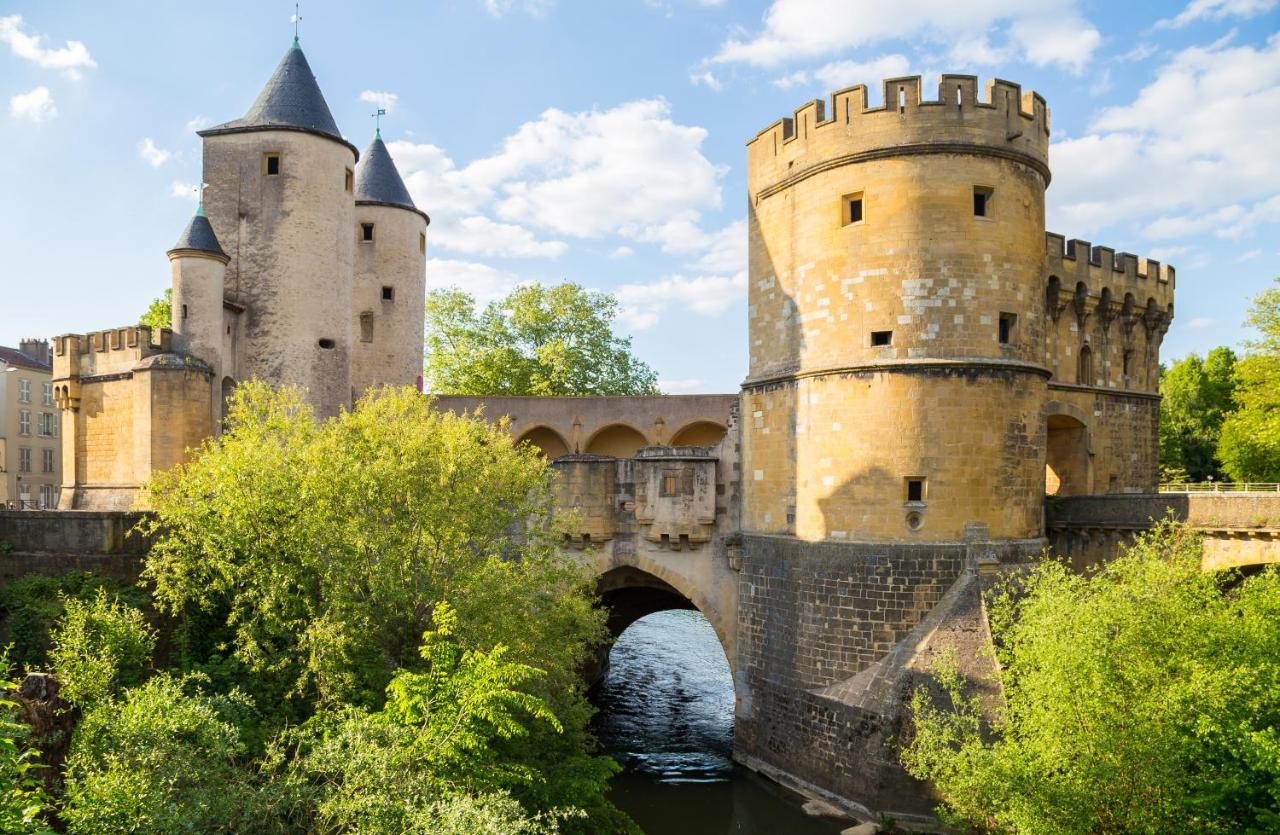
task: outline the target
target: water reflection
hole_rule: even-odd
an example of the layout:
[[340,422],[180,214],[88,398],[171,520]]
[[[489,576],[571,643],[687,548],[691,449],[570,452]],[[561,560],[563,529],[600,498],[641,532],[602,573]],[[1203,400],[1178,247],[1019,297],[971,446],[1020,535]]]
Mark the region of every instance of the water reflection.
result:
[[688,611],[666,611],[641,618],[625,631],[611,650],[609,670],[593,696],[599,708],[595,730],[606,750],[622,764],[625,772],[614,779],[611,797],[651,835],[711,834],[760,835],[779,833],[814,835],[839,832],[847,823],[812,818],[802,812],[796,797],[732,762],[734,692],[727,661],[712,627],[699,613]]

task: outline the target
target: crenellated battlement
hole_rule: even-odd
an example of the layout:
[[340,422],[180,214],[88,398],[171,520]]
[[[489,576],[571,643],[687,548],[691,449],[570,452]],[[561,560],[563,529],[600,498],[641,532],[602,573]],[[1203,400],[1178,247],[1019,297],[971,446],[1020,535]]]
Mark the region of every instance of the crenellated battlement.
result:
[[1118,305],[1136,306],[1145,311],[1150,308],[1171,319],[1175,283],[1175,268],[1156,261],[1077,239],[1066,240],[1061,234],[1046,233],[1046,276],[1053,292],[1053,281],[1057,280],[1057,294],[1066,300],[1059,303],[1063,307],[1082,292],[1097,301],[1104,298]]
[[883,80],[884,104],[870,107],[867,86],[859,85],[832,93],[829,101],[813,100],[796,109],[793,117],[781,119],[758,133],[748,144],[750,191],[759,198],[813,167],[822,168],[833,161],[853,161],[922,152],[937,153],[952,150],[958,153],[987,153],[1019,159],[1040,172],[1048,183],[1049,110],[1042,96],[1000,79],[989,80],[980,99],[976,75],[942,75],[936,99],[924,99],[919,75]]
[[153,355],[173,352],[173,332],[165,327],[156,334],[150,326],[137,325],[78,334],[63,334],[53,338],[54,379],[129,372],[141,361]]

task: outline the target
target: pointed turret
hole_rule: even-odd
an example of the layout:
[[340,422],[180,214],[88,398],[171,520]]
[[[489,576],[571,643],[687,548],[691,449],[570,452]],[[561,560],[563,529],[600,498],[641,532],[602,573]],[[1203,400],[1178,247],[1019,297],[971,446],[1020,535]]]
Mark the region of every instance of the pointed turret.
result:
[[212,254],[226,261],[228,257],[220,245],[212,227],[208,220],[201,202],[193,217],[180,236],[177,242],[169,251],[170,256],[174,253],[197,252]]
[[426,233],[429,217],[415,205],[378,131],[358,166],[354,190],[357,227],[357,240],[355,261],[352,384],[357,394],[375,385],[411,385],[420,380],[422,361],[421,336],[424,320]]
[[345,140],[339,130],[306,58],[296,38],[293,43],[248,111],[243,117],[197,132],[203,137],[217,134],[260,130],[298,130],[329,137],[349,146],[355,152],[355,147]]

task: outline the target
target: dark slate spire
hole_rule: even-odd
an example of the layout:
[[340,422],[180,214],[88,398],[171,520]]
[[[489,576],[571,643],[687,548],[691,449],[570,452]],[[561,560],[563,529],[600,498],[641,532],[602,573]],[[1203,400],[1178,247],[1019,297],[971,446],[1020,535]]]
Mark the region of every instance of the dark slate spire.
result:
[[415,205],[381,137],[379,132],[367,148],[356,171],[355,188],[355,200],[359,203],[369,203],[399,206],[416,212],[426,217]]
[[211,253],[223,258],[227,258],[218,241],[212,227],[205,215],[202,202],[193,217],[170,252],[186,250]]
[[331,137],[355,149],[344,139],[336,124],[305,56],[296,39],[245,116],[199,132],[201,136],[252,130],[279,129],[304,131]]

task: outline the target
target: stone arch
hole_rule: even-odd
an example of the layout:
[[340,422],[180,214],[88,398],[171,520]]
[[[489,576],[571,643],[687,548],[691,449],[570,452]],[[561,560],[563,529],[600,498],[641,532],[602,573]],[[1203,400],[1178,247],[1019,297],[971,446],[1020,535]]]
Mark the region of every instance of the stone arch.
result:
[[695,610],[705,617],[714,630],[737,686],[733,636],[733,625],[696,584],[656,563],[639,557],[636,564],[615,565],[597,578],[597,590],[602,603],[609,609],[608,628],[615,639],[630,625],[646,615],[674,609]]
[[1090,431],[1087,417],[1083,411],[1069,404],[1051,400],[1046,409],[1047,436],[1046,441],[1046,494],[1061,496],[1089,495],[1092,491],[1092,471]]
[[584,450],[587,453],[605,455],[621,458],[631,458],[639,448],[649,445],[643,433],[626,423],[613,423],[598,429],[590,438]]
[[543,456],[550,460],[569,453],[568,444],[560,433],[546,425],[538,425],[528,429],[516,440],[515,444],[527,443],[537,448]]
[[696,420],[687,424],[674,433],[670,442],[670,446],[685,446],[712,447],[720,443],[727,433],[727,428],[718,422],[705,420]]

